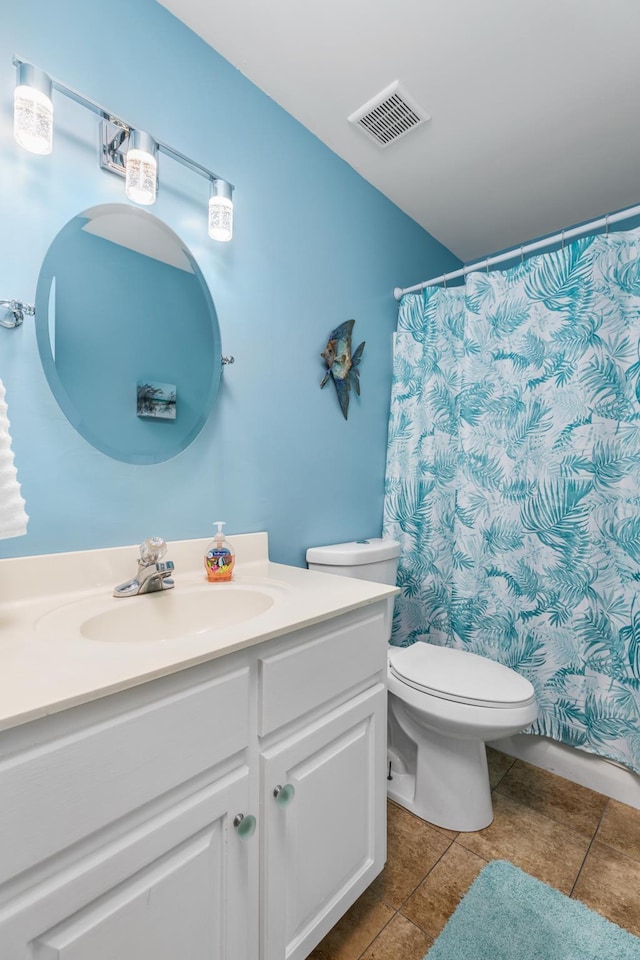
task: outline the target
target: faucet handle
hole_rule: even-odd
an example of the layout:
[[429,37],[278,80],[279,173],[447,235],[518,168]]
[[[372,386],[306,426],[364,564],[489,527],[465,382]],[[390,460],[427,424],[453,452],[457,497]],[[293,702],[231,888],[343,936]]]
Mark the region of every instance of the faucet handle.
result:
[[152,537],[146,539],[140,546],[140,561],[146,564],[156,563],[167,553],[167,544],[161,537]]

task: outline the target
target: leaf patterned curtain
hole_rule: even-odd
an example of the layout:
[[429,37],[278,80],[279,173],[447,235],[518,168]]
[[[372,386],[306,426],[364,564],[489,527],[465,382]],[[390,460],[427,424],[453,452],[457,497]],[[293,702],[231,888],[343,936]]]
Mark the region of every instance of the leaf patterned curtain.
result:
[[399,582],[403,592],[396,605],[392,643],[406,645],[420,640],[463,648],[500,661],[528,677],[536,691],[541,717],[529,730],[640,769],[640,230],[583,240],[503,272],[470,274],[465,286],[403,297],[396,340],[386,484],[384,533],[402,542]]

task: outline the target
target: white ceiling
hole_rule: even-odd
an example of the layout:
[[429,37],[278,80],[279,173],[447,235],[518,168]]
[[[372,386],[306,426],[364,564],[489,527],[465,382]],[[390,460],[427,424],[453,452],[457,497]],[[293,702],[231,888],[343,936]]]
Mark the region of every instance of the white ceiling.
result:
[[[640,202],[640,0],[321,0],[159,0],[178,17],[376,187],[463,260],[467,261]],[[433,119],[385,149],[380,149],[346,119],[349,115],[396,79]]]

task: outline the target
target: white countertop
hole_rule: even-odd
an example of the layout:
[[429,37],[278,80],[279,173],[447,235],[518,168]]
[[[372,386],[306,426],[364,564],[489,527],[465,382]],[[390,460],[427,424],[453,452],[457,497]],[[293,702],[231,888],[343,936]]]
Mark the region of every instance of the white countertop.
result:
[[[112,598],[113,587],[135,575],[138,547],[132,546],[0,560],[0,731],[236,651],[395,595],[398,589],[377,583],[329,575],[269,562],[266,533],[228,536],[237,554],[233,581],[228,584],[207,584],[202,559],[210,538],[171,542],[165,559],[174,561],[175,588],[164,593],[124,598]],[[88,639],[74,625],[94,614],[117,612],[125,620],[129,609],[138,622],[144,622],[142,611],[181,591],[180,604],[189,595],[231,593],[241,594],[248,589],[260,592],[274,601],[267,610],[239,623],[193,633],[181,638],[155,639],[150,633],[133,640],[124,633],[107,641]],[[159,605],[152,609],[157,621]]]

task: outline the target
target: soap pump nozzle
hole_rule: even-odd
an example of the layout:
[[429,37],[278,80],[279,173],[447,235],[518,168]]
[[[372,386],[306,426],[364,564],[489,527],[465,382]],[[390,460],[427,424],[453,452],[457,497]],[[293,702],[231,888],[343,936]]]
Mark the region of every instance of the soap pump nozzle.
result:
[[214,539],[215,539],[217,543],[222,543],[225,539],[222,529],[223,526],[226,525],[224,521],[216,521],[212,524],[218,527],[217,532]]

